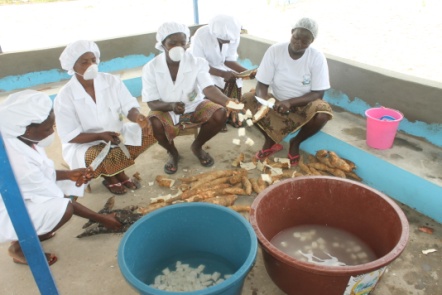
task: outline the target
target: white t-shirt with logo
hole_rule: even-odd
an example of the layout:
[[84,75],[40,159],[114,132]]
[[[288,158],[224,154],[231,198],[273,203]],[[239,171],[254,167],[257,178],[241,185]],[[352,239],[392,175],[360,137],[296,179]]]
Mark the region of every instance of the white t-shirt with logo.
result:
[[281,101],[287,100],[295,97],[299,97],[312,91],[318,91],[330,89],[329,75],[327,62],[324,54],[313,47],[308,47],[302,57],[297,60],[291,58],[288,51],[289,42],[273,44],[266,52],[257,71],[256,79],[262,83],[270,86],[270,90],[277,99]]

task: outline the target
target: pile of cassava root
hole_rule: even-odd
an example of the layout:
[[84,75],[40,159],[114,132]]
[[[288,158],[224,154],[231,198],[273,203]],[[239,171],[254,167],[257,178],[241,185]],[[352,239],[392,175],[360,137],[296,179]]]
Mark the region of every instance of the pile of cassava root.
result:
[[[250,163],[244,162],[245,157],[242,152],[232,163],[235,169],[219,170],[207,172],[180,178],[177,181],[165,175],[157,175],[156,180],[157,184],[163,187],[176,188],[179,193],[151,198],[151,205],[137,212],[145,214],[157,207],[161,207],[178,202],[196,202],[200,201],[213,203],[229,207],[237,211],[245,211],[249,210],[248,206],[234,206],[234,203],[238,196],[250,196],[255,193],[258,194],[270,185],[284,179],[308,175],[329,175],[344,178],[349,178],[360,181],[362,179],[353,171],[356,167],[352,161],[339,157],[334,151],[318,150],[315,156],[311,155],[307,155],[307,162],[302,155],[298,167],[290,167],[290,161],[287,159],[281,159],[275,158],[275,162],[269,158],[262,161],[258,161],[253,158]],[[256,169],[261,173],[256,177],[250,176],[248,171]]]
[[[175,180],[166,175],[158,175],[155,180],[158,185],[162,187],[171,188],[171,194],[151,198],[148,206],[129,206],[122,209],[113,209],[115,197],[109,199],[100,213],[116,214],[116,218],[124,225],[119,231],[112,231],[97,223],[90,221],[83,227],[85,231],[77,237],[82,237],[105,233],[125,232],[132,224],[144,215],[166,206],[186,202],[206,202],[227,207],[238,212],[250,212],[250,205],[236,205],[235,203],[239,196],[255,196],[261,192],[270,185],[284,179],[301,176],[318,175],[329,175],[344,178],[350,178],[361,182],[361,178],[354,172],[355,164],[349,160],[339,157],[334,151],[318,150],[314,156],[309,154],[301,156],[299,163],[296,167],[291,167],[289,159],[283,158],[266,159],[260,162],[253,157],[250,162],[246,162],[243,152],[231,163],[233,169],[211,171],[179,178]],[[135,179],[142,180],[136,172]]]

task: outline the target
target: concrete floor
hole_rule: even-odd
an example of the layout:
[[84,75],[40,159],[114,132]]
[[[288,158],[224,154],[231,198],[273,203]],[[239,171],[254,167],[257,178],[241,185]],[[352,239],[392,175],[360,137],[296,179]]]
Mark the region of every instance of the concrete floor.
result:
[[[64,227],[59,230],[53,239],[43,242],[43,250],[55,253],[60,260],[50,267],[60,293],[65,295],[88,294],[137,294],[128,284],[120,273],[117,261],[117,250],[123,234],[103,234],[79,239],[75,237],[81,233],[85,220],[74,216]],[[441,248],[442,236],[442,225],[404,205],[400,204],[410,223],[410,237],[407,247],[400,257],[393,262],[372,294],[377,295],[435,295],[442,294],[442,285],[440,281],[442,274],[442,252]],[[247,135],[255,141],[255,146],[250,147],[246,145],[239,147],[230,143],[233,138],[237,137],[237,130],[230,127],[227,133],[220,133],[204,146],[217,161],[211,169],[200,166],[188,147],[193,140],[193,136],[182,136],[177,139],[176,143],[182,155],[178,173],[171,178],[177,179],[182,176],[196,174],[210,170],[231,169],[231,162],[241,152],[245,153],[246,159],[250,159],[263,142],[258,131],[253,128],[247,128]],[[154,181],[156,175],[164,174],[162,168],[167,157],[161,146],[155,145],[138,158],[136,165],[126,170],[129,175],[140,172],[142,188],[117,197],[115,208],[122,208],[128,205],[147,205],[151,197],[168,194],[171,190],[148,184]],[[7,254],[8,244],[0,244],[0,294],[40,294],[28,266],[14,264]],[[257,260],[245,281],[242,295],[280,295],[285,294],[277,288],[266,273],[260,249]],[[111,195],[98,179],[91,182],[91,190],[80,202],[94,210],[100,210]],[[336,118],[327,125],[325,131],[331,134],[349,124],[356,126],[363,125],[363,119],[354,117],[344,113],[336,112]],[[58,139],[48,150],[48,154],[55,162],[58,168],[64,169]],[[434,229],[433,235],[418,231],[420,226],[427,226]],[[254,196],[238,198],[238,203],[249,204],[253,201]],[[398,147],[395,151],[400,153],[404,159],[409,158],[408,151]],[[421,250],[436,248],[437,252],[424,255]],[[284,149],[275,156],[286,157],[287,143]],[[143,110],[147,113],[147,108],[143,105]],[[255,169],[250,174],[259,173]],[[421,171],[413,171],[419,175]]]
[[[323,25],[318,45],[331,54],[353,54],[345,57],[366,63],[433,79],[440,68],[433,58],[439,50],[440,43],[428,41],[434,39],[411,28],[423,27],[405,23],[414,18],[400,15],[397,8],[392,2],[393,11],[399,15],[377,22],[377,30],[372,28],[376,24],[371,17],[362,17],[349,9],[366,10],[362,3],[345,0],[339,11],[345,18],[336,17],[330,8],[336,2],[322,1],[298,1],[300,6],[295,10],[321,20]],[[86,220],[74,216],[64,227],[59,230],[54,238],[43,243],[44,250],[58,255],[58,262],[50,267],[60,294],[70,295],[85,294],[136,294],[120,273],[117,261],[117,250],[123,234],[107,234],[77,239]],[[393,262],[372,294],[377,295],[442,295],[442,285],[440,279],[442,275],[442,225],[404,205],[400,204],[410,222],[410,237],[407,247],[400,257]],[[441,161],[431,161],[427,155],[440,155],[432,158],[441,159],[442,151],[417,139],[398,134],[400,145],[396,144],[391,151],[374,153],[379,157],[427,179],[429,174],[437,185],[442,186]],[[151,197],[167,194],[169,190],[149,185],[158,174],[163,174],[162,166],[168,157],[159,146],[154,146],[138,158],[136,166],[126,169],[129,175],[140,171],[143,188],[116,198],[116,209],[131,205],[147,205]],[[90,26],[86,30],[80,26],[89,22],[75,22],[51,21],[59,25],[41,28],[45,23],[33,20],[31,16],[42,16],[46,11],[45,19],[65,15],[56,13],[41,5],[42,9],[37,11],[37,6],[30,6],[26,19],[31,19],[31,25],[23,25],[22,39],[33,46],[47,47],[44,40],[57,40],[61,45],[71,42],[73,37],[65,33],[79,28],[82,38],[98,39]],[[28,266],[14,264],[7,254],[8,244],[0,244],[0,294],[29,295],[40,293]],[[240,151],[251,157],[261,145],[262,139],[256,130],[247,128],[247,134],[256,142],[253,148],[244,147],[238,148],[230,144],[232,138],[236,136],[236,130],[230,127],[228,132],[218,135],[205,146],[217,162],[210,170],[230,169],[230,163]],[[131,17],[130,21],[115,22],[109,11],[103,12],[101,5],[97,11],[82,1],[67,1],[69,5],[83,5],[101,24],[95,27],[101,32],[108,27],[113,35],[126,35],[129,29],[123,25],[142,28],[142,32],[148,30],[145,19],[149,19],[153,30],[158,26],[153,20],[155,16],[142,17],[127,13]],[[363,129],[364,120],[347,113],[337,113],[334,119],[323,130],[344,141],[365,149]],[[266,273],[259,249],[256,263],[244,282],[243,295],[284,295],[273,283]],[[183,156],[179,171],[174,178],[209,170],[200,166],[188,148],[192,141],[191,135],[177,138],[177,144]],[[111,195],[101,184],[98,179],[91,183],[92,191],[79,201],[93,210],[100,210]],[[427,2],[427,6],[418,10],[410,9],[411,14],[419,11],[421,25],[435,29],[433,22],[438,17],[429,17],[425,12],[438,13],[434,6],[437,1],[415,1],[413,5],[422,5]],[[59,142],[48,148],[48,154],[59,168],[63,168]],[[429,53],[419,58],[414,65],[412,57],[413,46],[422,47],[424,41]],[[394,42],[384,42],[377,50],[369,43],[373,34]],[[7,6],[1,8],[3,22],[8,24],[8,17],[12,17],[15,24],[17,13],[10,12]],[[285,23],[285,18],[273,17],[272,21],[285,41],[286,35],[277,22]],[[276,33],[268,28],[267,22],[262,22],[259,32],[267,32],[274,39]],[[17,45],[20,40],[16,38],[19,27],[15,25],[11,35],[11,45]],[[375,15],[381,17],[390,13],[383,7],[379,16],[379,5],[373,5]],[[427,234],[418,230],[423,225],[434,229],[434,234]],[[34,32],[43,32],[50,35],[50,29],[61,29],[50,38]],[[420,170],[422,160],[432,167],[430,172]],[[103,26],[103,17],[108,18],[117,27]],[[118,12],[118,20],[122,17],[121,13],[108,4],[109,1],[101,1],[114,12]],[[251,203],[254,197],[241,197],[238,202]],[[256,15],[240,13],[245,9],[237,9],[241,16],[256,19]],[[439,251],[425,255],[421,251],[434,248]],[[261,13],[270,20],[272,11],[265,10]],[[132,4],[138,12],[149,13],[148,9],[140,10],[138,5]],[[405,144],[414,144],[424,148],[419,151]],[[435,36],[440,30],[426,30]],[[170,15],[172,11],[168,8],[167,15],[174,19],[179,19]],[[409,40],[421,40],[410,45]],[[283,150],[276,155],[285,157]],[[393,57],[384,54],[394,51]],[[154,13],[162,17],[166,13]],[[326,22],[328,16],[334,22]],[[64,28],[63,23],[73,26]],[[179,8],[176,13],[183,14]],[[222,6],[229,7],[223,1]],[[364,1],[370,4],[374,1]],[[255,29],[249,26],[251,32]],[[405,40],[401,43],[399,37]],[[84,11],[78,15],[85,15]]]

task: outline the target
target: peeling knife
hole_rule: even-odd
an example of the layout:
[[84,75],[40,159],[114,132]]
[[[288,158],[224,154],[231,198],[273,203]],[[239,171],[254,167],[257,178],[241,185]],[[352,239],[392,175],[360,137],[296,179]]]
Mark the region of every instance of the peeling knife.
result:
[[255,96],[256,99],[261,105],[266,106],[272,109],[273,109],[273,108],[275,104],[276,103],[270,102],[269,102],[266,100],[262,98]]
[[95,171],[105,158],[107,155],[111,147],[111,142],[109,141],[92,162],[89,166]]
[[118,146],[123,152],[126,157],[127,158],[129,159],[131,155],[130,154],[130,153],[125,145],[121,139],[120,140],[120,144],[119,142]]

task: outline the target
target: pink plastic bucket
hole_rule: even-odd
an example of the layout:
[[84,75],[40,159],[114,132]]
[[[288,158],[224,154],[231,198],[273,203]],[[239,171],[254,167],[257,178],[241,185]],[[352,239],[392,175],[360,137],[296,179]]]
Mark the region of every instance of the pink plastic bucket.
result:
[[365,114],[367,119],[366,134],[366,141],[367,145],[373,148],[380,149],[388,149],[392,147],[397,130],[400,122],[403,118],[403,114],[398,111],[393,109],[382,107],[373,108],[366,110]]

